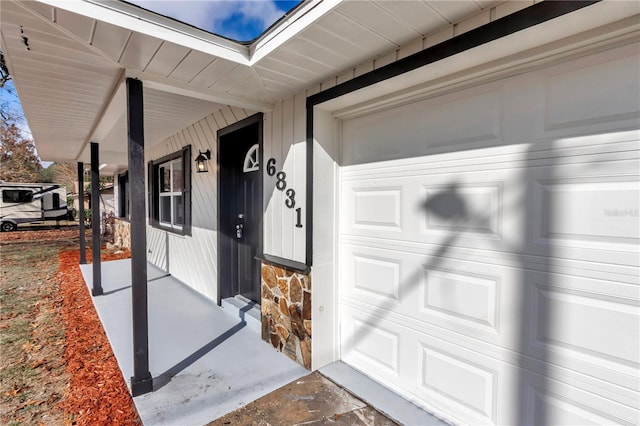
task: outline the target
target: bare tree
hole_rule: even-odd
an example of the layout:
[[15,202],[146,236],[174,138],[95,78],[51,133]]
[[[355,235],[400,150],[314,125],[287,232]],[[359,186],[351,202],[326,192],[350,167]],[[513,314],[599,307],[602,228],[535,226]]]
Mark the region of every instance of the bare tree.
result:
[[8,68],[5,61],[5,58],[2,51],[0,49],[0,88],[4,88],[7,82],[11,80],[11,77],[9,73]]

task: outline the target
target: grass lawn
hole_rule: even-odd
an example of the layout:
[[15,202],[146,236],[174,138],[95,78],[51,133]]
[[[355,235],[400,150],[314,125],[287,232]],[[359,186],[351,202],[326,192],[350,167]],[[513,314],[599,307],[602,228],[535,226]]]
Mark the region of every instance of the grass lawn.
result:
[[[78,265],[78,233],[77,228],[25,230],[0,234],[0,425],[39,424],[60,425],[140,424],[136,411],[92,303]],[[126,257],[127,253],[116,254],[102,252],[102,260]]]
[[[12,242],[0,241],[0,424],[62,424],[64,419],[62,410],[56,407],[64,396],[69,379],[65,369],[64,354],[65,335],[61,317],[62,297],[59,290],[58,269],[58,255],[60,250],[74,248],[73,236],[66,232],[59,232],[61,239],[52,241],[45,238],[19,239]],[[28,234],[22,231],[13,234]]]

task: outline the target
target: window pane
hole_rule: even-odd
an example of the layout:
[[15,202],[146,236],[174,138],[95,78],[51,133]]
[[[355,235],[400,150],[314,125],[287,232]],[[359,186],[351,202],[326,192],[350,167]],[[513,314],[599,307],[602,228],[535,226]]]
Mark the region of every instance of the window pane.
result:
[[171,223],[171,197],[167,196],[161,196],[159,202],[159,220],[162,222]]
[[171,178],[169,168],[167,163],[166,165],[160,166],[159,169],[159,181],[160,191],[161,193],[166,192],[171,192],[170,179]]
[[19,196],[17,191],[13,190],[4,190],[3,192],[2,190],[3,198],[3,202],[8,203],[14,203],[18,202],[18,200]]
[[33,192],[29,190],[3,190],[2,192],[3,198],[3,202],[12,203],[27,203],[33,201]]
[[180,196],[175,196],[173,197],[174,203],[174,224],[177,225],[183,225],[184,223],[183,210],[184,212],[183,205],[183,199],[182,195],[178,195]]
[[183,181],[182,164],[182,160],[180,157],[179,159],[172,161],[173,185],[172,192],[181,192],[183,189]]

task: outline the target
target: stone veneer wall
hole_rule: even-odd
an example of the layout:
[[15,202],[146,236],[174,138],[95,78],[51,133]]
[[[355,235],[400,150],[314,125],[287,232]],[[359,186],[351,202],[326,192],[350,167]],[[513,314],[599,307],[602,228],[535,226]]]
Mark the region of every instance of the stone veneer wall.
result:
[[114,246],[121,248],[130,250],[131,246],[130,222],[116,218],[114,218]]
[[262,339],[269,343],[275,348],[307,368],[311,368],[311,276],[296,272],[284,268],[262,263],[261,298],[262,322]]

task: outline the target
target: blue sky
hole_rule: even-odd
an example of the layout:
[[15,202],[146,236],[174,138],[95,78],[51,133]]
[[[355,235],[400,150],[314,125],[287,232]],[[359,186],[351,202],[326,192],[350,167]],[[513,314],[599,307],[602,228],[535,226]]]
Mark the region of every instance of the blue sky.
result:
[[[8,81],[0,91],[0,107],[7,112],[13,117],[22,117],[23,115],[21,105],[12,81]],[[26,136],[30,137],[30,133],[25,120],[19,120],[16,124],[22,129]]]
[[216,34],[240,41],[249,41],[254,39],[301,1],[245,0],[126,0],[132,3],[144,8],[189,24]]

